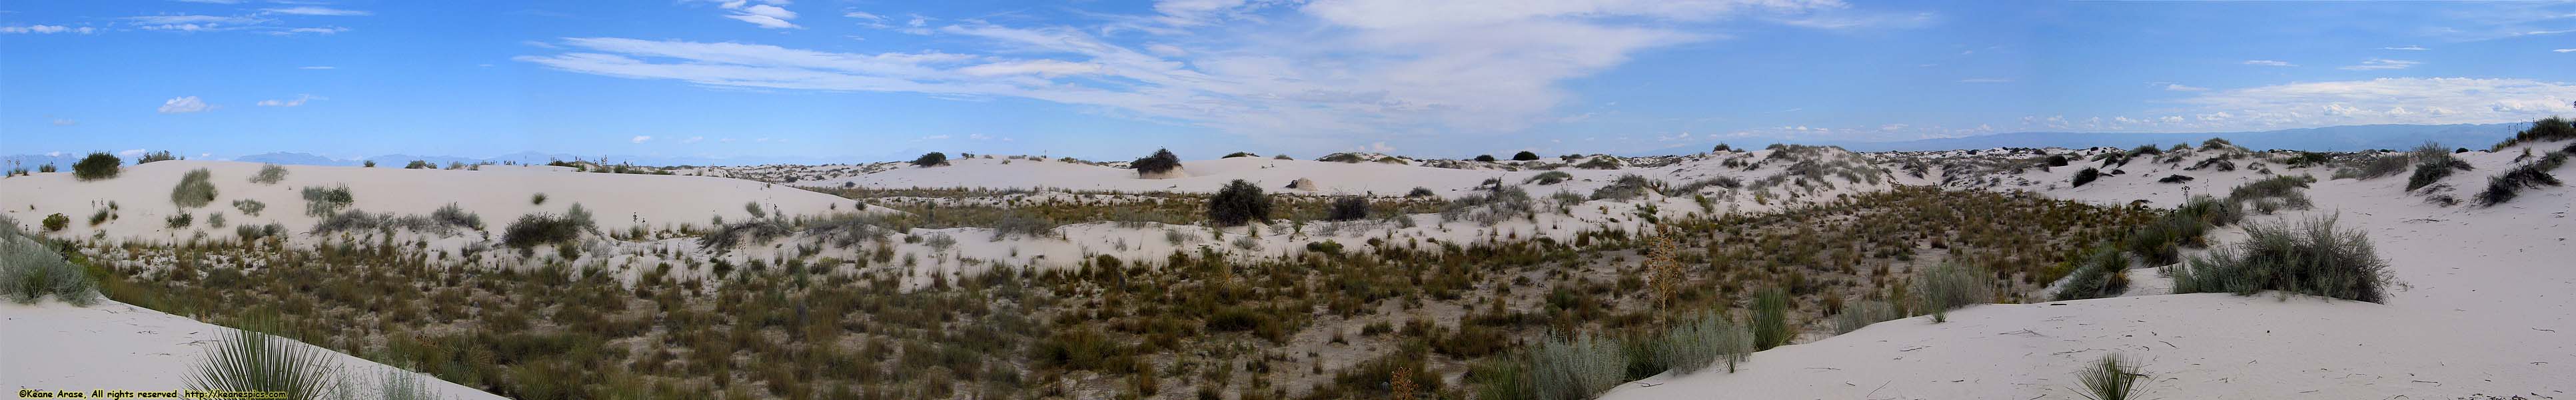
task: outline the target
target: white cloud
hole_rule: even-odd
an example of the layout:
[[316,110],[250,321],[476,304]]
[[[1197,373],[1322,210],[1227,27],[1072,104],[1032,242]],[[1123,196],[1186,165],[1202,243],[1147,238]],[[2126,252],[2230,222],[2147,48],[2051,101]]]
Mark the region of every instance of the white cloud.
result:
[[289,100],[263,100],[256,103],[259,106],[286,107],[294,107],[302,105],[311,100],[327,100],[327,98],[318,97],[307,94],[300,94],[295,99]]
[[706,138],[702,136],[693,136],[688,138],[681,141],[681,143],[685,144],[692,143],[697,143],[704,140]]
[[632,137],[630,141],[633,143],[638,144],[644,143],[653,139],[653,136],[646,136],[641,135]]
[[130,158],[140,157],[148,153],[145,149],[132,149],[128,150],[120,151],[116,153],[122,157]]
[[2362,70],[2387,70],[2404,69],[2421,63],[2420,62],[2407,60],[2375,59],[2369,59],[2360,64],[2340,67],[2338,69],[2359,71]]
[[366,11],[338,9],[315,6],[299,6],[284,8],[267,8],[262,10],[271,13],[314,16],[363,16],[369,15],[373,13]]
[[120,18],[133,26],[146,30],[188,32],[223,31],[241,29],[274,21],[269,19],[253,16],[172,15],[152,15]]
[[2210,90],[2207,88],[2190,86],[2178,84],[2167,84],[2164,90],[2173,91],[2180,91],[2193,92]]
[[158,110],[159,113],[168,114],[201,112],[209,110],[213,107],[205,103],[198,96],[184,96],[167,100]]
[[2552,50],[2553,52],[2564,53],[2576,52],[2576,48],[2570,48],[2568,49],[2556,49]]
[[[1681,2],[1546,3],[1522,7],[1500,7],[1473,1],[1321,0],[1294,7],[1306,18],[1245,18],[1231,3],[1183,4],[1126,20],[1187,16],[1225,22],[1139,44],[1100,37],[1108,27],[1016,27],[973,21],[937,26],[921,15],[883,29],[949,36],[990,49],[967,54],[940,52],[851,53],[798,49],[760,44],[614,38],[569,38],[559,41],[568,49],[514,58],[558,70],[637,79],[664,79],[718,87],[836,91],[909,92],[948,98],[1014,97],[1093,107],[1111,116],[1207,126],[1244,134],[1380,136],[1391,133],[1509,132],[1557,119],[1556,106],[1574,97],[1558,83],[1617,67],[1644,50],[1718,38],[1685,30],[1688,25],[1716,23],[1740,15],[1796,15],[1812,9],[1840,8],[1839,2],[1736,0]],[[1243,3],[1242,7],[1278,6],[1266,1]],[[1187,43],[1188,52],[1168,43]]]
[[861,19],[873,21],[885,21],[884,17],[875,14],[864,12],[852,11],[844,14],[845,17]]
[[2383,47],[2384,50],[2420,51],[2427,50],[2429,49],[2419,46],[2410,45],[2406,46],[2401,46]]
[[2576,85],[2521,79],[2435,78],[2383,78],[2370,80],[2299,83],[2214,91],[2179,101],[2194,108],[2194,123],[2165,127],[2194,130],[2259,130],[2301,127],[2367,124],[2445,124],[2525,121],[2564,113],[2567,105],[2576,100]]
[[276,31],[271,33],[282,35],[288,35],[306,33],[329,35],[348,31],[349,28],[333,26],[331,27],[320,27],[294,28],[281,31]]
[[90,34],[95,32],[95,28],[89,27],[71,27],[56,25],[9,26],[0,27],[0,33],[9,33],[16,34],[25,33],[42,34],[65,33]]
[[1958,80],[1961,83],[2005,83],[2012,82],[2012,79],[2000,78],[1970,78]]
[[2270,60],[2248,60],[2240,63],[2246,65],[2268,66],[2283,67],[2294,67],[2298,65],[2282,61]]
[[[750,23],[768,29],[802,29],[802,27],[791,22],[798,14],[779,6],[790,4],[788,0],[699,0],[717,3],[719,8],[729,11],[723,17]],[[874,16],[871,14],[854,12],[844,15],[855,17],[862,15]]]
[[1879,129],[1882,131],[1888,131],[1890,132],[1902,130],[1908,127],[1910,125],[1899,123],[1897,124],[1890,124],[1882,125]]

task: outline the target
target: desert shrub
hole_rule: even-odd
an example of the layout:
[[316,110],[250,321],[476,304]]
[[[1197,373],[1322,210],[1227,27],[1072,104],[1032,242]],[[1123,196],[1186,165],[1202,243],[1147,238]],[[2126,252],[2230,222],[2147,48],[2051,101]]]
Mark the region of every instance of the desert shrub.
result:
[[[383,368],[371,397],[384,400],[438,400],[436,393],[421,374],[396,368]],[[355,392],[358,388],[351,387],[344,383],[340,389],[345,393]],[[352,398],[358,394],[351,393]]]
[[542,205],[547,199],[548,201],[548,196],[544,193],[535,193],[531,199],[531,205]]
[[1236,179],[1227,184],[1208,200],[1206,210],[1210,220],[1220,226],[1238,226],[1257,220],[1268,220],[1272,206],[1271,202],[1260,187],[1241,179]]
[[1864,300],[1845,305],[1842,310],[1833,317],[1834,327],[1836,334],[1849,333],[1875,323],[1902,318],[1894,304],[1882,301]]
[[1055,225],[1041,218],[1016,214],[1001,218],[995,222],[993,235],[990,241],[1000,241],[1012,236],[1017,236],[1033,238],[1042,238],[1052,235]]
[[2229,292],[2248,295],[2264,290],[2276,290],[2375,303],[2385,301],[2385,289],[2394,279],[2363,233],[2358,230],[2338,230],[2333,216],[2306,220],[2301,226],[2291,226],[2287,223],[2251,225],[2246,228],[2247,238],[2233,247],[2219,247],[2205,257],[2194,257],[2183,266],[2166,271],[2173,281],[2177,293]]
[[2151,144],[2147,145],[2141,145],[2129,151],[2128,156],[2133,158],[2142,155],[2162,155],[2164,151]]
[[1471,364],[1468,373],[1462,379],[1476,388],[1477,399],[1494,400],[1529,400],[1539,398],[1528,371],[1529,361],[1521,356],[1513,355],[1509,356],[1487,358]]
[[2204,150],[2211,150],[2220,149],[2233,146],[2232,142],[2226,140],[2218,137],[2214,137],[2204,141],[2200,148]]
[[263,184],[275,184],[280,182],[287,176],[288,171],[281,166],[274,164],[264,164],[258,172],[249,179],[249,182]]
[[0,228],[0,297],[21,304],[34,304],[48,295],[71,305],[85,307],[95,303],[99,297],[96,290],[97,282],[80,268],[71,264],[51,246],[18,230],[15,221],[0,216],[0,224],[8,225]]
[[1703,311],[1692,317],[1678,320],[1653,344],[1654,355],[1660,363],[1680,374],[1692,373],[1723,360],[1731,373],[1754,349],[1752,335],[1745,327],[1733,324],[1715,312]]
[[2106,243],[2097,246],[2086,252],[2079,265],[2071,272],[2051,298],[2058,301],[2110,297],[2124,292],[2128,284],[2125,272],[2129,267],[2129,260],[2119,248]]
[[1622,175],[1611,184],[1595,190],[1589,198],[1596,200],[1605,200],[1624,201],[1636,198],[1656,191],[1664,184],[1635,174]]
[[2052,167],[2068,166],[2070,162],[2069,158],[2064,155],[2050,155],[2042,160],[2043,164]]
[[2380,155],[2371,157],[2352,166],[2338,169],[2333,176],[2334,179],[2358,179],[2365,180],[2392,175],[2406,170],[2410,163],[2411,156],[2403,155]]
[[1560,171],[1546,171],[1525,180],[1523,184],[1551,185],[1569,180],[1573,177],[1568,173]]
[[1410,198],[1437,197],[1436,192],[1426,187],[1415,187],[1404,196]]
[[2144,375],[2134,361],[2130,361],[2116,353],[2106,355],[2092,366],[2077,373],[2077,379],[2087,392],[2081,393],[2089,400],[2125,400],[2133,398],[2138,390],[2137,383]]
[[213,201],[217,195],[216,187],[210,182],[210,170],[203,168],[199,168],[184,173],[182,179],[173,189],[171,196],[171,201],[181,209],[202,207]]
[[1284,154],[1274,155],[1273,158],[1275,160],[1294,160],[1294,158],[1288,155]]
[[182,212],[165,218],[165,225],[167,228],[174,229],[186,228],[192,225],[194,218],[193,214]]
[[1618,158],[1607,156],[1599,156],[1588,159],[1584,162],[1575,165],[1576,168],[1591,169],[1618,169],[1622,166]]
[[1573,338],[1551,337],[1543,341],[1532,351],[1530,373],[1533,387],[1541,399],[1560,400],[1581,400],[1623,382],[1625,363],[1622,350],[1617,341],[1592,335],[1579,335]]
[[2311,177],[2282,175],[2247,183],[2232,189],[2226,201],[2240,203],[2271,199],[2280,199],[2292,209],[2305,209],[2312,206],[2312,202],[2303,192],[2315,179]]
[[1325,220],[1332,221],[1346,221],[1367,218],[1369,213],[1369,203],[1365,198],[1353,196],[1337,199],[1331,204]]
[[[721,226],[697,239],[700,247],[722,252],[744,243],[761,244],[792,233],[792,227],[785,221],[770,219],[754,219],[748,221]],[[578,236],[579,228],[565,228],[558,226],[542,226],[550,230],[571,229],[567,235]],[[564,231],[548,231],[540,235],[553,235]],[[565,240],[570,240],[571,236],[564,236]],[[527,247],[514,244],[513,247]],[[514,231],[518,224],[513,224]],[[522,221],[528,220],[523,216]],[[509,241],[505,235],[505,242]]]
[[1912,285],[1918,296],[1918,309],[1931,312],[1937,320],[1945,321],[1948,310],[1990,301],[1992,288],[1987,283],[1997,276],[1982,266],[1946,262],[1927,269],[1916,278],[1917,282]]
[[88,219],[89,226],[98,226],[116,217],[110,209],[98,209]]
[[2456,170],[2464,171],[2474,169],[2471,165],[2458,159],[2450,153],[2445,151],[2438,144],[2428,143],[2417,148],[2413,153],[2414,171],[2405,190],[2413,191],[2432,184],[2450,175]]
[[504,230],[503,243],[510,247],[524,249],[543,244],[562,244],[578,239],[582,233],[595,230],[595,221],[591,220],[589,212],[576,203],[565,214],[560,216],[549,213],[536,213],[523,215]]
[[1511,159],[1515,161],[1531,161],[1540,160],[1541,158],[1533,152],[1527,151],[1521,151],[1516,153]]
[[947,156],[943,153],[939,152],[930,152],[922,155],[909,163],[918,167],[933,167],[947,165],[949,164]]
[[404,167],[404,169],[435,169],[438,167],[433,163],[431,163],[424,160],[410,160]]
[[209,213],[206,219],[209,228],[221,228],[226,227],[227,223],[224,214],[218,213]]
[[89,181],[115,178],[119,174],[122,160],[116,156],[103,152],[93,152],[74,164],[73,166],[75,178],[82,181]]
[[355,202],[353,196],[346,185],[329,188],[314,186],[303,187],[301,194],[303,199],[307,201],[307,216],[323,217],[331,215]]
[[366,160],[362,162],[362,168],[372,168],[376,166],[376,161],[372,160]]
[[2159,183],[2186,183],[2196,179],[2192,177],[2175,174],[2158,180]]
[[2094,168],[2086,168],[2077,172],[2072,179],[2072,187],[2081,187],[2101,177],[2101,172]]
[[1142,174],[1157,174],[1166,173],[1182,167],[1179,158],[1167,149],[1158,149],[1156,152],[1146,157],[1140,158],[1130,163],[1130,167]]
[[1497,224],[1509,219],[1531,214],[1535,209],[1531,199],[1525,190],[1517,186],[1497,186],[1486,191],[1458,197],[1444,205],[1440,213],[1444,223],[1468,219],[1472,219],[1485,226]]
[[41,222],[43,230],[49,232],[60,231],[68,227],[70,220],[66,215],[59,213],[54,213],[44,218]]
[[286,399],[305,400],[318,398],[329,385],[332,372],[326,350],[268,334],[245,329],[235,329],[221,336],[217,342],[206,351],[204,359],[191,368],[186,386],[191,390],[218,391],[272,391],[286,393]]
[[1479,155],[1473,158],[1472,161],[1485,162],[1495,162],[1499,160],[1497,158],[1489,154],[1485,155]]
[[747,202],[743,207],[752,218],[756,219],[766,217],[766,211],[756,202]]
[[1233,152],[1235,153],[1230,153],[1220,158],[1256,157],[1260,157],[1256,154],[1247,152]]
[[484,225],[478,214],[463,210],[458,203],[452,202],[435,210],[430,214],[430,218],[437,223],[449,226],[479,230],[483,229]]
[[2134,229],[2123,240],[2124,249],[2139,256],[2153,265],[2164,265],[2180,261],[2179,248],[2183,246],[2197,246],[2210,228],[2237,223],[2243,216],[2240,203],[2219,200],[2205,195],[2195,195],[2173,211],[2154,221]]
[[2490,178],[2488,185],[2477,197],[2479,204],[2489,207],[2507,202],[2516,197],[2520,189],[2564,185],[2561,181],[2548,171],[2565,164],[2570,154],[2566,152],[2552,152],[2532,163],[2521,165]]
[[2532,127],[2516,133],[2516,135],[2494,145],[2492,149],[2499,149],[2523,143],[2562,140],[2576,140],[2576,126],[2571,126],[2570,120],[2562,117],[2552,117],[2534,121]]
[[1768,349],[1787,344],[1795,335],[1787,319],[1789,312],[1789,297],[1786,289],[1774,287],[1762,290],[1756,293],[1753,305],[1753,315],[1751,323],[1755,349]]
[[249,216],[258,216],[265,207],[265,203],[256,200],[244,199],[235,200],[232,204],[236,209]]
[[272,223],[264,225],[238,225],[234,227],[236,235],[242,242],[249,242],[269,237],[277,236],[285,232],[282,225]]
[[46,164],[39,166],[37,172],[46,173],[53,173],[58,172],[57,167],[53,164]]
[[1334,153],[1316,159],[1316,161],[1327,162],[1354,163],[1365,161],[1361,156],[1351,153]]

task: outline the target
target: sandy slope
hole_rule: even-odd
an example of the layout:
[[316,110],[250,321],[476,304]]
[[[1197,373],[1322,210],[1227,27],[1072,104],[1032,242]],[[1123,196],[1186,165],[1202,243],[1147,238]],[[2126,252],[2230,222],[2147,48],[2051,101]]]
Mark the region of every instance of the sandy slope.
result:
[[[194,362],[230,329],[106,299],[90,307],[76,307],[49,300],[34,306],[0,302],[0,353],[0,389],[75,390],[116,390],[149,391],[182,390]],[[356,376],[354,384],[372,388],[388,366],[326,350],[322,351],[334,367]],[[443,399],[498,399],[503,398],[423,375],[423,381]]]
[[[2366,230],[2399,279],[2412,286],[2383,305],[2271,294],[2243,297],[2224,294],[2151,295],[2024,305],[1980,305],[1952,313],[1950,323],[1935,324],[1920,318],[1885,322],[1848,334],[1758,353],[1742,373],[1704,372],[1681,377],[1663,376],[1621,386],[1603,398],[1956,399],[2076,398],[2075,370],[2106,353],[2118,351],[2145,361],[2149,398],[2273,399],[2450,399],[2477,394],[2569,399],[2576,384],[2576,294],[2576,218],[2576,190],[2560,187],[2530,190],[2521,198],[2500,207],[2438,206],[2402,192],[2401,176],[2364,181],[2323,180],[2307,193],[2319,204],[2315,210],[2253,219],[2257,221],[2289,221],[2338,214],[2344,227]],[[2166,206],[2179,199],[2179,185],[2159,185],[2133,165],[2129,175],[2080,188],[2030,188],[2052,196],[2109,202],[2148,198]],[[2445,179],[2464,196],[2510,164],[2517,149],[2503,152],[2460,154],[2479,168]],[[2256,174],[2189,174],[2200,178],[2193,193],[2226,190]],[[2134,278],[2162,280],[2146,270],[2133,270]],[[2217,236],[2223,242],[2242,238],[2231,232]],[[2140,286],[2162,291],[2162,281]]]

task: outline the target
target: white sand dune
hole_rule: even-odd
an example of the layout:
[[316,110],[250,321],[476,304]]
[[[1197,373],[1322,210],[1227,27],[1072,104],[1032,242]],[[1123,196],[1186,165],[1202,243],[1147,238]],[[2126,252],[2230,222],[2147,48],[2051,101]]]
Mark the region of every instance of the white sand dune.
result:
[[[92,390],[170,391],[185,389],[195,361],[232,329],[105,299],[89,307],[77,307],[50,300],[32,306],[0,302],[0,347],[0,387],[13,391],[18,389],[87,391]],[[351,376],[362,393],[370,392],[387,367],[367,360],[323,349],[326,365]],[[422,375],[424,381],[439,399],[498,399],[502,397]]]
[[[1883,322],[1852,333],[1756,353],[1742,372],[1660,376],[1624,385],[1602,397],[1608,399],[1722,398],[1807,399],[2079,399],[2074,372],[2105,354],[2118,351],[2145,363],[2147,399],[2451,399],[2479,395],[2567,398],[2576,390],[2576,261],[2575,191],[2560,186],[2532,190],[2512,202],[2494,208],[2428,205],[2420,195],[2403,194],[2404,176],[2365,180],[2324,180],[2307,192],[2318,204],[2311,210],[2251,219],[2258,223],[2337,215],[2343,228],[2365,230],[2399,280],[2411,286],[2382,305],[2272,293],[2250,296],[2223,294],[2151,295],[2036,304],[1975,306],[1951,313],[1947,324],[1916,318]],[[2030,188],[2051,196],[2109,203],[2146,198],[2168,207],[2181,199],[2180,185],[2153,183],[2167,172],[2133,163],[2128,175],[2069,189],[2062,178],[2080,167],[2054,170],[2057,188]],[[2444,179],[2464,197],[2509,166],[2518,149],[2458,155],[2479,168]],[[2192,193],[2219,193],[2260,175],[2242,170],[2234,173],[2193,173]],[[2151,270],[2132,270],[2132,279],[2161,281]],[[2144,282],[2138,287],[2167,291],[2163,282]],[[2221,234],[2220,242],[2238,240],[2242,234]]]
[[[1252,182],[1274,193],[1287,192],[1286,185],[1298,179],[1311,179],[1322,187],[1313,194],[1402,196],[1415,187],[1429,188],[1446,198],[1467,193],[1489,178],[1515,185],[1546,171],[1533,170],[1517,171],[1471,170],[1370,162],[1351,163],[1240,157],[1227,159],[1184,161],[1187,177],[1163,179],[1142,179],[1131,169],[1052,161],[981,158],[951,160],[952,165],[935,167],[904,166],[892,170],[850,177],[795,183],[800,186],[841,187],[845,182],[866,188],[963,187],[1004,188],[1047,188],[1081,191],[1168,192],[1209,193],[1236,179]],[[1776,168],[1763,171],[1728,170],[1713,160],[1723,157],[1743,157],[1757,161],[1769,151],[1711,156],[1706,160],[1659,167],[1606,170],[1566,168],[1555,170],[1573,175],[1575,179],[1563,185],[1563,189],[1586,193],[1629,173],[1676,183],[1722,176],[1755,179],[1777,172]]]

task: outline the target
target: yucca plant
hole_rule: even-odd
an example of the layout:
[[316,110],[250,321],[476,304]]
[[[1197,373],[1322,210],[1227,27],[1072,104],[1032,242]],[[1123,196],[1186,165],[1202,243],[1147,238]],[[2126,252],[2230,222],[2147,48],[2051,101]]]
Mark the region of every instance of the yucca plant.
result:
[[2090,368],[2077,373],[2078,380],[2085,390],[2080,395],[2092,400],[2124,400],[2133,398],[2139,389],[2137,385],[2139,378],[2146,377],[2135,363],[2116,353],[2106,355]]
[[[284,399],[299,400],[317,399],[330,386],[332,369],[324,350],[250,329],[236,329],[228,333],[206,352],[204,360],[193,368],[187,384],[189,390],[210,391],[264,392],[282,393]],[[246,325],[257,326],[276,326],[261,319]]]

